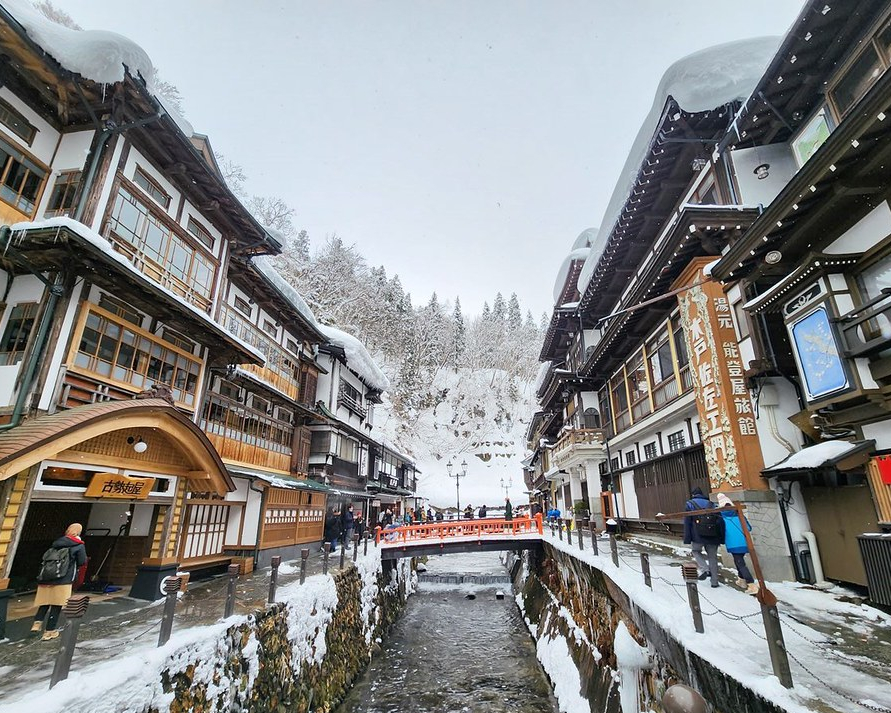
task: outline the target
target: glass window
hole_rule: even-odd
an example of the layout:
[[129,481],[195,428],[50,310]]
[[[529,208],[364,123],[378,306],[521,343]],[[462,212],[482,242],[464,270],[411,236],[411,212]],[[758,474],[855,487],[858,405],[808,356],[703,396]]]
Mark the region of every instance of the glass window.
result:
[[133,179],[135,183],[147,193],[156,201],[166,209],[169,207],[171,198],[158,184],[157,182],[140,169],[136,167]]
[[117,298],[103,293],[101,293],[98,304],[101,308],[123,318],[129,322],[137,326],[141,326],[144,319],[144,315]]
[[679,431],[668,434],[668,438],[669,450],[673,452],[684,448],[686,444],[685,436],[683,431]]
[[891,291],[891,255],[890,255],[864,269],[858,276],[858,280],[865,302],[869,301],[881,295],[885,289]]
[[245,315],[249,317],[252,315],[252,308],[249,302],[240,297],[236,295],[234,297],[234,306],[241,312]]
[[822,107],[807,123],[800,131],[798,135],[792,142],[792,147],[799,166],[804,164],[828,138],[832,130],[826,108]]
[[35,164],[9,144],[0,139],[0,199],[25,214],[32,215],[47,172]]
[[884,71],[884,66],[874,45],[870,43],[848,69],[832,90],[831,94],[840,114],[846,113],[868,90]]
[[35,127],[29,123],[25,117],[4,100],[0,99],[0,122],[14,134],[23,140],[30,146],[34,139],[37,131]]
[[647,461],[653,459],[657,457],[657,446],[655,442],[651,442],[644,445],[644,457]]
[[214,242],[214,238],[206,228],[190,216],[187,223],[187,231],[194,236],[208,248],[213,248]]
[[53,188],[45,214],[47,217],[70,214],[74,207],[75,197],[82,175],[80,171],[68,171],[60,174],[57,178]]
[[277,327],[273,321],[264,318],[263,327],[264,331],[273,336],[277,335]]
[[636,464],[636,453],[633,451],[629,451],[625,453],[626,466],[632,466]]
[[18,363],[22,358],[34,325],[38,307],[37,303],[23,303],[15,305],[12,309],[0,343],[0,365],[13,365]]

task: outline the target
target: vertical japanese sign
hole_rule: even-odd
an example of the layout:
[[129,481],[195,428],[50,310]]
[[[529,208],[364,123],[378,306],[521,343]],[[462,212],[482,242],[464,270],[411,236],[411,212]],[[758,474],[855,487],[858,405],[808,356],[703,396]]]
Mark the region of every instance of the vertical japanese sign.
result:
[[690,370],[700,418],[700,429],[712,490],[763,489],[767,486],[761,476],[763,463],[751,399],[744,376],[744,368],[728,300],[719,283],[707,281],[702,269],[712,258],[694,259],[674,284],[675,289],[686,286],[691,288],[679,294],[680,314],[688,352]]

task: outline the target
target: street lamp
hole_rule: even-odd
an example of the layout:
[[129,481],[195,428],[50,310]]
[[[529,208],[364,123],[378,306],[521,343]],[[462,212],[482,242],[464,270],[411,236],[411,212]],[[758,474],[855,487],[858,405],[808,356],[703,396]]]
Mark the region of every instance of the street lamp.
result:
[[456,480],[456,494],[457,516],[460,520],[461,509],[460,508],[460,479],[467,476],[467,463],[465,459],[461,464],[461,470],[453,472],[453,465],[451,461],[448,462],[446,467],[448,472],[448,475]]
[[505,493],[505,499],[508,499],[509,495],[509,490],[512,486],[512,478],[509,478],[506,485],[503,478],[500,479],[501,487]]

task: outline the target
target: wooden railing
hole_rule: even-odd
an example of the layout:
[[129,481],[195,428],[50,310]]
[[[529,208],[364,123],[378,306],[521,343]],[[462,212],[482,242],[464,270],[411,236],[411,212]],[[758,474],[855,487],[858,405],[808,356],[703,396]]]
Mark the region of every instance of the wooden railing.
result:
[[290,354],[270,336],[248,321],[243,315],[228,304],[222,304],[220,321],[228,330],[263,353],[266,358],[265,366],[243,365],[243,369],[275,387],[279,391],[295,401],[299,400],[299,392],[297,356]]
[[410,525],[385,529],[375,528],[377,544],[390,545],[401,545],[413,543],[428,543],[432,540],[444,540],[466,538],[484,539],[489,538],[502,539],[506,536],[543,535],[542,517],[540,513],[533,518],[527,517],[508,520],[504,519],[464,520],[431,524]]
[[357,399],[343,391],[340,391],[338,395],[338,405],[342,405],[355,414],[359,416],[362,421],[367,417],[367,409],[362,406]]
[[604,444],[605,438],[603,429],[572,429],[562,434],[559,438],[556,445],[556,452],[559,453],[575,446],[583,445],[588,446]]

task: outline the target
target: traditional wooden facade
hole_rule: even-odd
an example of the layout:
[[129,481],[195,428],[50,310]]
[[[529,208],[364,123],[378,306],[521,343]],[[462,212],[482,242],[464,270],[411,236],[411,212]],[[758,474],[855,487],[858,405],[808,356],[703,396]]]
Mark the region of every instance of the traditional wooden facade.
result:
[[[766,467],[763,476],[779,494],[789,538],[821,561],[826,578],[869,585],[857,535],[891,529],[891,481],[885,461],[891,450],[891,416],[888,324],[891,252],[891,127],[886,117],[891,108],[891,56],[883,39],[891,27],[891,3],[856,0],[841,11],[823,11],[822,4],[809,1],[719,148],[740,166],[759,163],[762,181],[737,170],[757,191],[764,210],[715,265],[711,275],[720,280],[739,321],[740,344],[748,384],[760,412],[768,414],[769,426],[759,430]],[[796,561],[801,578],[812,576],[806,558]]]
[[[28,33],[44,20],[23,10],[18,18],[0,5],[3,83],[0,87],[0,281],[4,294],[0,323],[0,412],[5,415],[0,441],[10,454],[0,488],[0,580],[12,578],[19,589],[32,583],[35,569],[30,550],[50,541],[67,522],[83,521],[95,562],[111,562],[102,575],[124,585],[140,570],[157,577],[182,565],[193,567],[224,563],[234,556],[258,556],[320,538],[326,488],[307,481],[310,436],[305,425],[316,418],[314,348],[322,339],[300,297],[276,274],[265,257],[281,251],[281,244],[246,211],[224,183],[208,140],[166,109],[147,88],[136,67],[121,66],[121,80],[103,83],[70,71]],[[45,437],[34,463],[15,454],[38,423]],[[107,409],[120,415],[103,419],[95,432],[87,427]],[[255,314],[240,312],[239,297],[251,304]],[[153,483],[147,494],[133,489],[148,479]],[[135,45],[131,57],[145,56]]]

